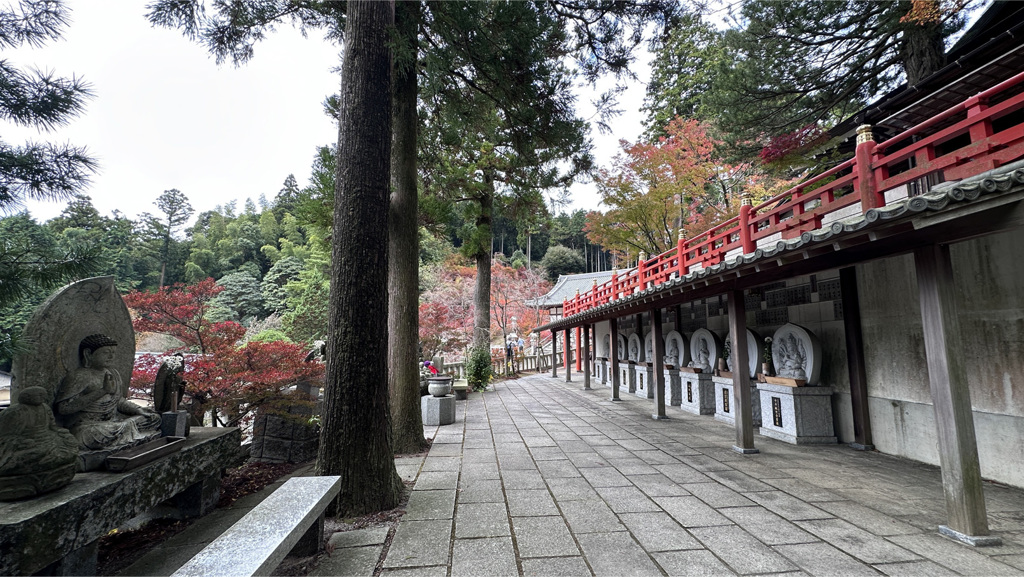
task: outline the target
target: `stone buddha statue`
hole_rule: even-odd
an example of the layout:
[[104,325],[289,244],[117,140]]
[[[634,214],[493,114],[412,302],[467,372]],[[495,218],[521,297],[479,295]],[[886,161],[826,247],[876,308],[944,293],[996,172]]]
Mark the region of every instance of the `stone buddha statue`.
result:
[[0,413],[0,501],[14,500],[33,496],[59,488],[68,484],[75,474],[78,457],[78,442],[67,430],[57,426],[50,406],[49,392],[42,387],[32,386],[20,391],[15,404]]
[[687,366],[700,369],[707,372],[711,371],[711,366],[709,358],[710,354],[706,339],[702,337],[699,340],[697,355]]
[[95,451],[114,451],[131,446],[160,435],[160,418],[157,413],[128,401],[126,397],[127,389],[121,377],[113,367],[116,341],[102,334],[93,334],[84,338],[79,345],[79,368],[73,370],[66,375],[58,388],[54,408],[62,423],[78,441],[80,451],[84,453]]
[[665,365],[678,366],[678,361],[679,351],[676,340],[675,338],[669,340],[669,344],[670,343],[668,352],[664,359]]

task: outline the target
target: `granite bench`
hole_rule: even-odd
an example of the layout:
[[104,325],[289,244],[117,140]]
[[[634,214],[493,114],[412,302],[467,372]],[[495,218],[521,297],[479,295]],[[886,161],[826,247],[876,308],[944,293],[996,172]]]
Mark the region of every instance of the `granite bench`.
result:
[[321,476],[291,478],[175,572],[172,576],[231,576],[271,574],[289,553],[303,555],[316,553],[323,541],[324,513],[329,503],[337,497],[340,491],[340,476]]

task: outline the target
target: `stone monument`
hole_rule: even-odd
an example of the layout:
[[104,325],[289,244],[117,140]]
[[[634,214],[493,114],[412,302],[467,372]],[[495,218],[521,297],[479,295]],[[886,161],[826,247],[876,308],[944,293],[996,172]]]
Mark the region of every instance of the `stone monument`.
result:
[[13,406],[0,413],[0,501],[8,501],[31,497],[60,488],[70,483],[76,472],[78,459],[78,442],[69,431],[57,426],[51,407],[49,393],[43,387],[29,387],[21,390]]
[[[760,354],[759,345],[762,341],[760,337],[750,329],[746,330],[747,335],[746,342],[747,354],[747,358],[749,366],[749,373],[750,377],[756,377],[757,371],[760,365]],[[727,360],[728,369],[731,371],[735,370],[733,366],[733,354]],[[731,333],[727,335],[726,340],[731,343]]]
[[690,336],[690,355],[691,361],[686,365],[689,367],[699,369],[703,372],[709,373],[714,369],[718,359],[723,349],[721,341],[718,336],[707,329],[698,329]]
[[681,368],[679,372],[680,384],[680,409],[689,413],[701,415],[714,414],[716,408],[715,385],[712,379],[712,371],[723,348],[720,340],[716,334],[706,329],[698,329],[689,337],[689,352],[690,359],[685,368]]
[[664,367],[666,387],[670,406],[681,406],[681,383],[679,367],[689,362],[688,348],[683,336],[676,331],[670,331],[666,336],[666,354],[664,358]]
[[822,356],[820,343],[816,336],[805,328],[795,324],[789,323],[781,327],[774,333],[772,343],[772,358],[776,371],[776,376],[804,382],[808,385],[818,385],[820,376],[820,365]]
[[620,384],[628,386],[627,392],[636,394],[638,390],[637,368],[637,364],[641,359],[641,342],[639,333],[631,333],[628,338],[628,351],[627,364],[625,368],[625,373]]
[[160,417],[153,411],[139,406],[127,400],[127,384],[133,369],[135,335],[127,308],[114,287],[113,277],[98,277],[73,283],[56,292],[36,310],[24,329],[24,340],[35,344],[30,350],[16,357],[13,364],[14,397],[20,398],[20,391],[32,387],[43,387],[52,401],[58,425],[68,429],[78,442],[80,458],[78,465],[80,472],[100,469],[111,452],[146,441],[159,435]]
[[820,382],[821,345],[816,336],[805,328],[795,324],[785,324],[776,331],[772,340],[772,356],[778,374],[774,377],[764,377],[767,382],[758,384],[762,416],[761,434],[793,444],[833,444],[837,442],[834,427],[831,396],[833,392],[831,386],[823,386]]

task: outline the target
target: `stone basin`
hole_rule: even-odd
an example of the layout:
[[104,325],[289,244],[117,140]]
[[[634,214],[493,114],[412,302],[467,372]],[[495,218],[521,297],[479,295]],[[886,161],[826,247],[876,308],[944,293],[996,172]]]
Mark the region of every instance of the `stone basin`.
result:
[[111,454],[106,461],[107,470],[118,472],[127,471],[151,462],[161,457],[181,450],[184,445],[185,437],[166,436],[155,439],[134,447]]

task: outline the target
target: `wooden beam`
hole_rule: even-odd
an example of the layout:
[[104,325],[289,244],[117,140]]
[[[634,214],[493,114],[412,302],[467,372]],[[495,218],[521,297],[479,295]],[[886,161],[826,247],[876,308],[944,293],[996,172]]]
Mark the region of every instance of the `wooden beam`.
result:
[[552,347],[551,358],[551,376],[556,379],[558,375],[557,372],[558,363],[557,360],[557,340],[558,332],[554,330],[551,331],[552,337],[551,343]]
[[960,344],[960,331],[952,266],[948,244],[918,248],[914,252],[929,380],[935,414],[943,486],[946,502],[948,525],[938,527],[941,533],[972,545],[989,545],[1002,544],[1000,539],[989,536],[986,511],[965,362]]
[[855,441],[849,445],[856,450],[874,450],[873,445],[868,404],[868,393],[863,346],[856,270],[853,266],[840,269],[840,282],[845,332],[848,370],[850,385]]
[[621,400],[619,396],[620,385],[619,366],[618,341],[618,323],[617,318],[613,317],[609,319],[610,331],[610,369],[612,381],[612,392],[611,401],[617,401]]
[[733,393],[735,408],[735,423],[737,444],[732,448],[737,452],[747,454],[760,452],[754,446],[752,419],[751,388],[746,342],[746,314],[743,290],[733,290],[728,293],[728,307],[730,334],[732,338],[733,374]]
[[651,309],[653,350],[654,359],[654,377],[653,381],[654,389],[654,400],[655,412],[651,417],[657,420],[667,419],[665,408],[665,380],[664,363],[665,349],[662,322],[662,312],[660,308]]
[[571,328],[568,327],[564,329],[564,347],[563,345],[564,356],[565,382],[572,382],[571,371]]

